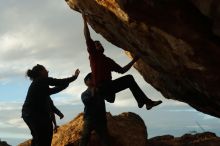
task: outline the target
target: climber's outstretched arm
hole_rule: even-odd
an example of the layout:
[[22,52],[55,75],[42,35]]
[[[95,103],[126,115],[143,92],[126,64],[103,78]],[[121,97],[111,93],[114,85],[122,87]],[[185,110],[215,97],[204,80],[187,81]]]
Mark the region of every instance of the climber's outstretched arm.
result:
[[134,59],[122,68],[122,72],[120,73],[126,73],[133,65],[139,58],[140,57],[135,56],[137,57],[132,58]]
[[111,63],[111,71],[113,71],[123,74],[127,72],[139,58],[139,56],[138,58],[137,56],[133,58],[133,60],[123,67],[122,67],[115,62],[113,60],[109,58],[108,61],[110,65]]
[[82,15],[84,23],[84,35],[86,40],[87,48],[89,53],[94,53],[96,51],[95,46],[95,44],[90,35],[90,33],[87,22],[86,17],[85,13],[84,15],[83,13]]
[[82,14],[83,19],[84,23],[84,34],[86,41],[89,41],[91,38],[89,29],[87,24],[86,15],[84,14]]

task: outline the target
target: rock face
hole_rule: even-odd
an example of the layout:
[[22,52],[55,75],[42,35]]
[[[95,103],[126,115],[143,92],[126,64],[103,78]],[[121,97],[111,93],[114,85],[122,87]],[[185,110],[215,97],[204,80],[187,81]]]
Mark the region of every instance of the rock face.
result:
[[[111,138],[112,146],[146,146],[147,135],[147,131],[144,123],[142,119],[137,115],[133,113],[123,113],[117,116],[112,116],[112,115],[108,113],[108,125],[109,133]],[[53,137],[52,146],[78,146],[79,144],[79,140],[81,136],[83,123],[83,114],[79,114],[75,119],[64,125],[60,127],[59,127],[58,131]],[[96,134],[94,132],[91,137],[90,144],[90,146],[99,146],[100,144],[99,139],[98,139]],[[30,146],[30,140],[19,145],[20,146]]]
[[220,55],[220,34],[219,32],[220,0],[65,0],[71,8],[79,12],[84,12],[87,16],[89,23],[94,30],[115,45],[131,53],[131,55],[140,55],[141,59],[134,65],[146,81],[159,91],[167,98],[181,101],[187,103],[199,111],[209,114],[213,116],[220,117]]
[[197,134],[196,135],[186,134],[181,137],[175,138],[172,136],[171,135],[159,136],[148,140],[147,146],[219,146],[220,144],[220,138],[215,135],[214,133],[206,132],[205,133]]
[[212,29],[215,34],[219,36],[220,36],[220,1],[218,0],[191,0],[197,7],[202,13],[210,19],[211,19],[213,24]]
[[[220,146],[220,138],[213,133],[207,132],[199,134],[191,135],[193,134],[186,134],[181,137],[175,137],[171,135],[158,136],[147,140],[147,131],[144,123],[142,119],[137,115],[133,113],[123,113],[117,116],[113,116],[108,112],[108,125],[109,133],[111,138],[110,139],[112,146]],[[82,133],[83,119],[83,114],[79,114],[75,119],[66,124],[59,127],[58,132],[54,134],[52,144],[52,146],[79,146],[79,140]],[[93,131],[90,141],[90,146],[101,146],[100,142],[96,134]],[[21,146],[30,146],[30,140],[18,145]],[[10,146],[8,145],[1,145],[4,146]]]

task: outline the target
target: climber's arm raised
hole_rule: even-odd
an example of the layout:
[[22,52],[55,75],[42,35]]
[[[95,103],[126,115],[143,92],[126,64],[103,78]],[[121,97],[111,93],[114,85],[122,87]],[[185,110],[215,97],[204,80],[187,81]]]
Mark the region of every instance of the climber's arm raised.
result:
[[87,22],[87,19],[85,14],[82,14],[83,19],[84,23],[84,35],[86,40],[87,48],[88,52],[90,53],[94,53],[96,51],[95,46],[95,44],[91,37]]

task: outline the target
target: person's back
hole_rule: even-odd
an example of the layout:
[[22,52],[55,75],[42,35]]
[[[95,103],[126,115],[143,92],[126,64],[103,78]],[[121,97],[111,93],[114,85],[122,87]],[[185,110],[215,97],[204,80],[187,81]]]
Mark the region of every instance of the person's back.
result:
[[112,72],[112,64],[113,64],[111,59],[107,57],[102,53],[99,52],[94,49],[95,45],[93,41],[94,40],[89,40],[88,45],[88,50],[90,47],[90,51],[91,49],[95,50],[93,52],[89,52],[89,56],[90,64],[93,75],[93,81],[96,86],[104,81],[108,81],[112,79],[111,70]]
[[84,110],[84,119],[86,120],[90,120],[94,122],[104,122],[106,119],[106,111],[104,98],[102,98],[98,96],[92,96],[92,92],[91,89],[88,88],[87,90],[83,92],[81,96],[82,100],[82,101],[84,104],[85,105]]
[[49,93],[47,93],[49,89],[49,87],[46,83],[45,85],[45,80],[48,78],[42,78],[34,80],[33,81],[30,86],[28,90],[28,91],[25,102],[24,102],[22,110],[22,116],[26,116],[32,114],[37,114],[43,116],[43,115],[47,116],[50,114],[50,110],[48,106],[50,103],[48,97],[49,97]]

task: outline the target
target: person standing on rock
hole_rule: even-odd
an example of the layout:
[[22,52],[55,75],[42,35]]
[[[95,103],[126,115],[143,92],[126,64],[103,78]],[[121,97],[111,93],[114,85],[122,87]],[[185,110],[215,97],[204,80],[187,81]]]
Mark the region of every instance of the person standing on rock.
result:
[[90,35],[89,29],[87,24],[86,15],[82,14],[84,22],[84,33],[86,41],[87,47],[87,48],[89,55],[90,65],[93,77],[93,82],[95,89],[95,90],[99,92],[100,96],[105,97],[105,99],[109,102],[113,103],[115,100],[115,94],[119,92],[128,88],[130,89],[136,100],[138,104],[138,107],[141,108],[145,105],[148,110],[149,110],[153,107],[158,105],[162,103],[162,101],[153,101],[147,97],[137,84],[132,75],[126,75],[117,79],[113,80],[112,79],[111,72],[114,71],[122,74],[127,72],[139,58],[140,57],[134,57],[134,59],[129,63],[126,66],[122,67],[115,62],[110,58],[104,55],[104,49],[100,42],[98,41],[93,41]]
[[[50,95],[57,93],[65,89],[68,85],[70,83],[77,79],[78,76],[80,72],[77,68],[74,75],[71,77],[63,79],[57,79],[49,77],[48,76],[48,72],[45,68],[44,66],[38,64],[31,69],[32,70],[29,69],[26,74],[32,81],[32,82],[28,90],[28,92],[24,103],[22,109],[22,117],[25,122],[29,128],[33,137],[31,142],[31,146],[51,146],[52,137],[53,133],[53,128],[51,116],[51,106]],[[50,86],[55,86],[52,88],[48,87]]]
[[93,78],[91,73],[89,73],[84,79],[84,81],[87,87],[88,87],[87,90],[82,93],[81,98],[85,106],[84,109],[84,122],[82,135],[80,141],[80,145],[78,146],[86,146],[88,145],[91,134],[91,133],[94,129],[95,131],[99,137],[101,142],[103,146],[110,146],[109,142],[109,138],[107,126],[106,111],[105,103],[104,98],[101,97],[96,95],[93,91],[94,86],[92,82],[92,78]]

